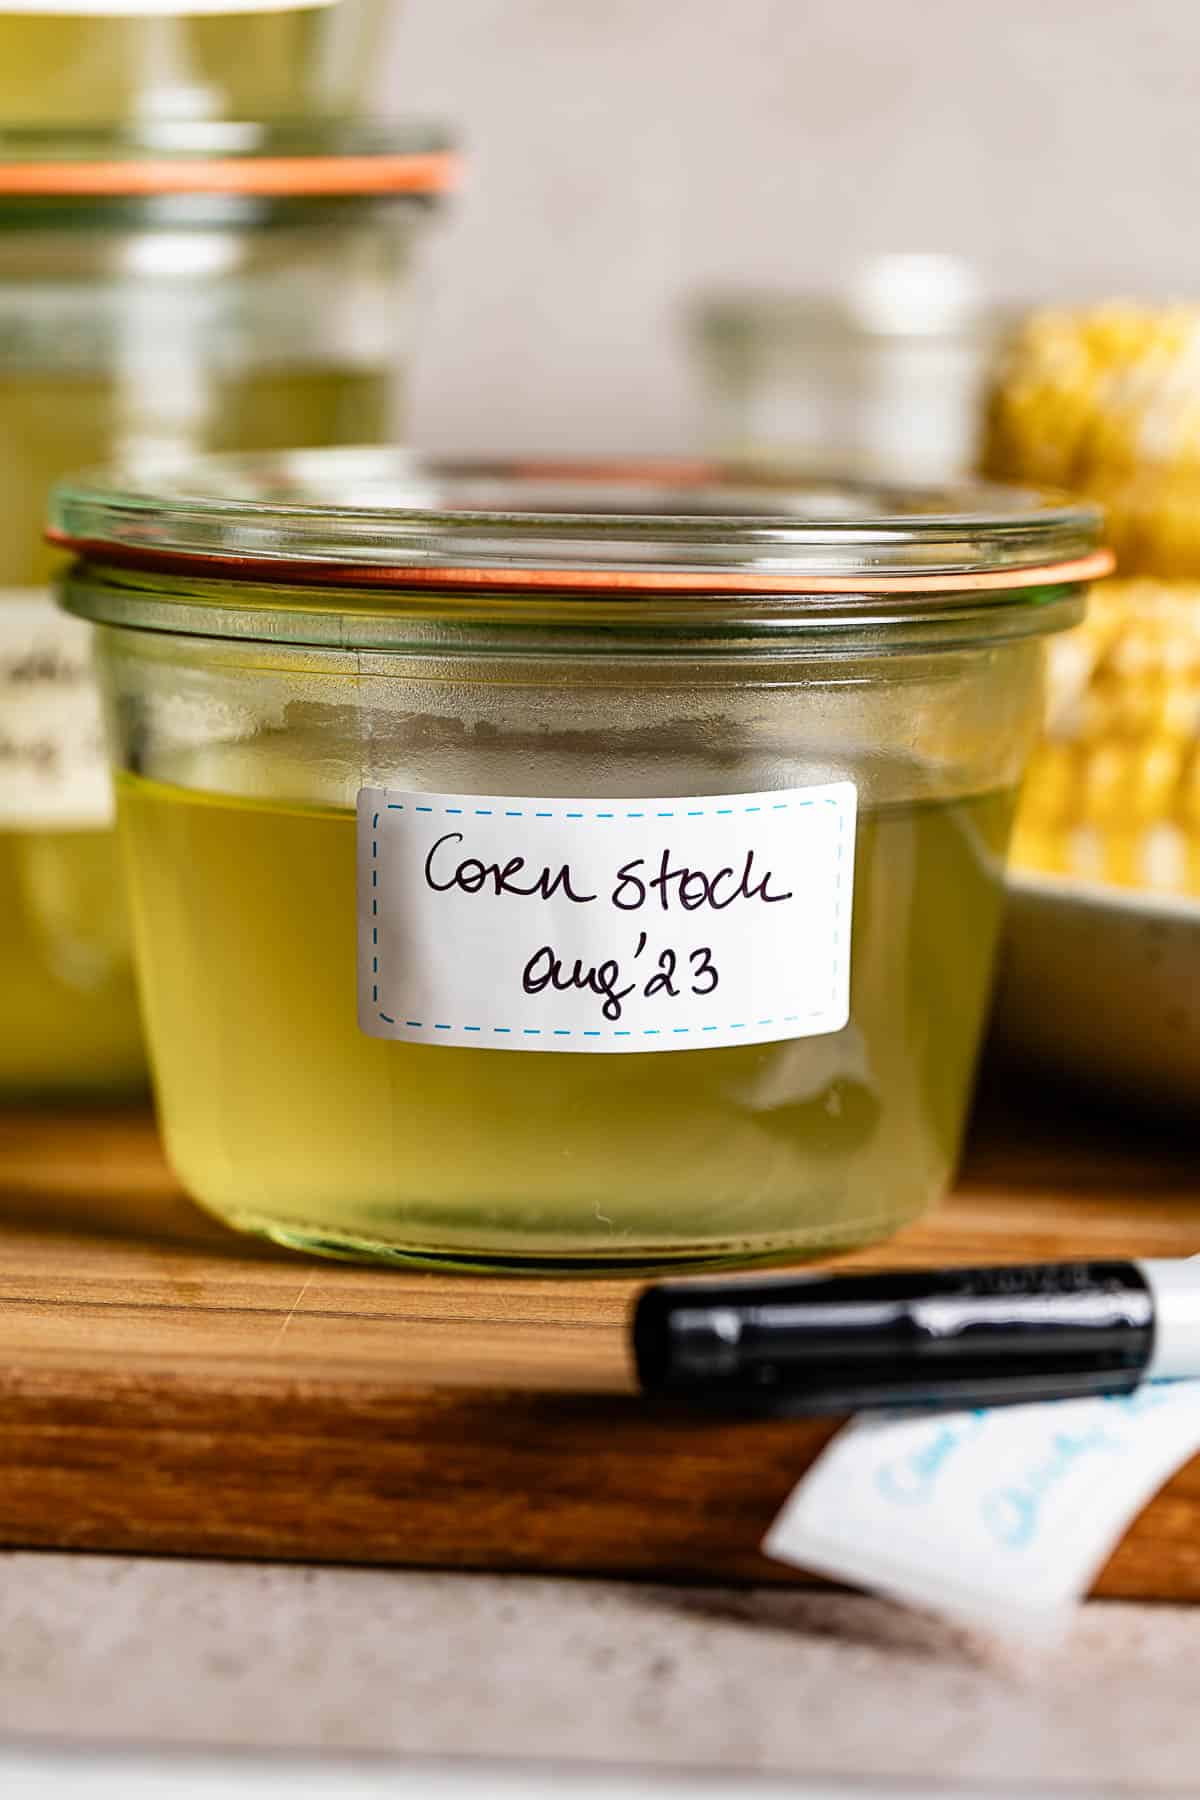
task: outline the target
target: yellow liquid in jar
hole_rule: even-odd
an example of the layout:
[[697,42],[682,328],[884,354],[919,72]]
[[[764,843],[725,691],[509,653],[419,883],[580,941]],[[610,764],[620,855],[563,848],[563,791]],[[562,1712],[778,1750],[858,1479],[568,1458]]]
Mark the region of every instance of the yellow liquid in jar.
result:
[[[144,1084],[146,1073],[115,835],[105,826],[63,830],[50,817],[0,821],[0,1096],[123,1091]],[[26,589],[49,581],[61,558],[42,541],[46,491],[61,473],[97,463],[154,417],[155,397],[138,383],[133,389],[111,377],[0,367],[0,674],[10,645],[5,626],[5,588]],[[203,387],[204,411],[192,423],[189,439],[197,449],[246,449],[381,440],[387,433],[391,373],[377,368],[303,365],[213,379]],[[4,747],[6,721],[0,692],[0,752]],[[15,779],[0,757],[0,782]]]
[[0,115],[8,125],[96,124],[127,120],[265,119],[353,111],[370,76],[375,18],[384,11],[371,0],[336,0],[332,5],[197,15],[97,15],[57,13],[0,15]]
[[4,1025],[0,1035],[0,1089],[11,1093],[136,1088],[145,1081],[145,1062],[136,1002],[127,917],[120,889],[116,839],[110,831],[0,832],[0,992]]
[[175,370],[160,376],[168,391],[156,392],[152,362],[132,381],[104,375],[0,366],[0,588],[47,581],[64,559],[43,541],[48,490],[62,475],[111,461],[120,461],[146,441],[191,453],[316,447],[342,443],[378,443],[388,438],[394,383],[390,369],[304,362],[253,371],[205,372],[182,403]]
[[627,1055],[526,1053],[416,1045],[367,1037],[356,1025],[356,823],[350,811],[227,797],[121,774],[117,784],[152,1058],[169,1156],[191,1194],[231,1223],[301,1248],[487,1265],[608,1267],[814,1252],[881,1238],[924,1208],[943,1190],[957,1153],[984,1013],[1001,904],[1002,861],[1014,805],[1011,790],[860,809],[856,857],[850,1026],[834,1035],[752,1046]]

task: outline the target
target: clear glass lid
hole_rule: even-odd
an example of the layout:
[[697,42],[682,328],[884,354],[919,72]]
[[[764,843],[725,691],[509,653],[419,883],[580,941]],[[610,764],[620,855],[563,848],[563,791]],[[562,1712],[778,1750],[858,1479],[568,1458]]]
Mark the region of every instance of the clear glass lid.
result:
[[60,482],[51,499],[51,541],[95,561],[254,581],[335,581],[342,585],[371,585],[768,593],[959,592],[1084,581],[1108,572],[1112,558],[1101,546],[1102,516],[1096,507],[1037,492],[980,484],[942,490],[839,482],[794,484],[721,465],[685,462],[595,464],[427,462],[399,449],[346,448],[196,459],[153,478],[124,479],[118,470]]

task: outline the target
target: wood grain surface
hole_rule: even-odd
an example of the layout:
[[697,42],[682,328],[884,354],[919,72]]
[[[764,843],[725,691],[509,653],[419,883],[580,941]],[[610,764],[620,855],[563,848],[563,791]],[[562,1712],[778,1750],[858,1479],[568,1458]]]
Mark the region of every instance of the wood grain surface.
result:
[[[0,1113],[0,1544],[31,1546],[717,1579],[794,1580],[755,1548],[796,1479],[836,1426],[817,1422],[710,1422],[646,1407],[635,1397],[624,1332],[634,1282],[399,1273],[307,1259],[230,1234],[186,1202],[163,1162],[149,1119],[140,1114]],[[886,1245],[843,1261],[869,1266],[1200,1251],[1200,1165],[1194,1138],[1164,1136],[1161,1128],[993,1095],[981,1110],[957,1190],[945,1206]],[[1096,1583],[1102,1594],[1200,1600],[1200,1459],[1170,1482],[1133,1527]]]

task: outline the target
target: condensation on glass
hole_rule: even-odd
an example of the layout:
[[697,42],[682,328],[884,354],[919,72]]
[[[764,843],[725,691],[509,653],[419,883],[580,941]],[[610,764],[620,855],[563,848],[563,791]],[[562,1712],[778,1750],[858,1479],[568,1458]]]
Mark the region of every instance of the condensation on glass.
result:
[[1039,721],[1042,638],[1078,619],[1085,580],[1106,567],[1094,512],[1007,490],[742,487],[692,465],[650,471],[426,466],[392,452],[211,459],[156,483],[63,486],[53,509],[58,540],[81,554],[63,589],[71,613],[96,621],[154,1071],[168,1151],[188,1191],[232,1224],[307,1250],[487,1268],[617,1270],[822,1253],[884,1236],[938,1197],[954,1168],[986,1006],[1014,795]]

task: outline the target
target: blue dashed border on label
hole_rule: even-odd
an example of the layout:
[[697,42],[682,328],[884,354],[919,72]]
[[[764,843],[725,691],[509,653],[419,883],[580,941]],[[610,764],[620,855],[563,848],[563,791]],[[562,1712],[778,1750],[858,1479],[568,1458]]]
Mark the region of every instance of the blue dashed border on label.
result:
[[[589,823],[588,809],[507,808],[387,801],[371,811],[372,1002],[380,1022],[407,1030],[478,1035],[482,1039],[501,1037],[612,1039],[676,1037],[774,1028],[822,1016],[827,1008],[755,1019],[687,1026],[599,1029],[543,1028],[405,1019],[401,1021],[383,1011],[379,1001],[381,983],[378,928],[381,893],[379,882],[379,822],[382,811],[459,816],[553,819]],[[690,818],[780,812],[829,805],[838,815],[834,893],[836,948],[831,965],[831,997],[839,995],[849,927],[844,914],[845,849],[847,813],[831,796],[777,801],[762,798],[751,804],[694,808],[684,804],[668,809],[593,810],[590,821]]]

